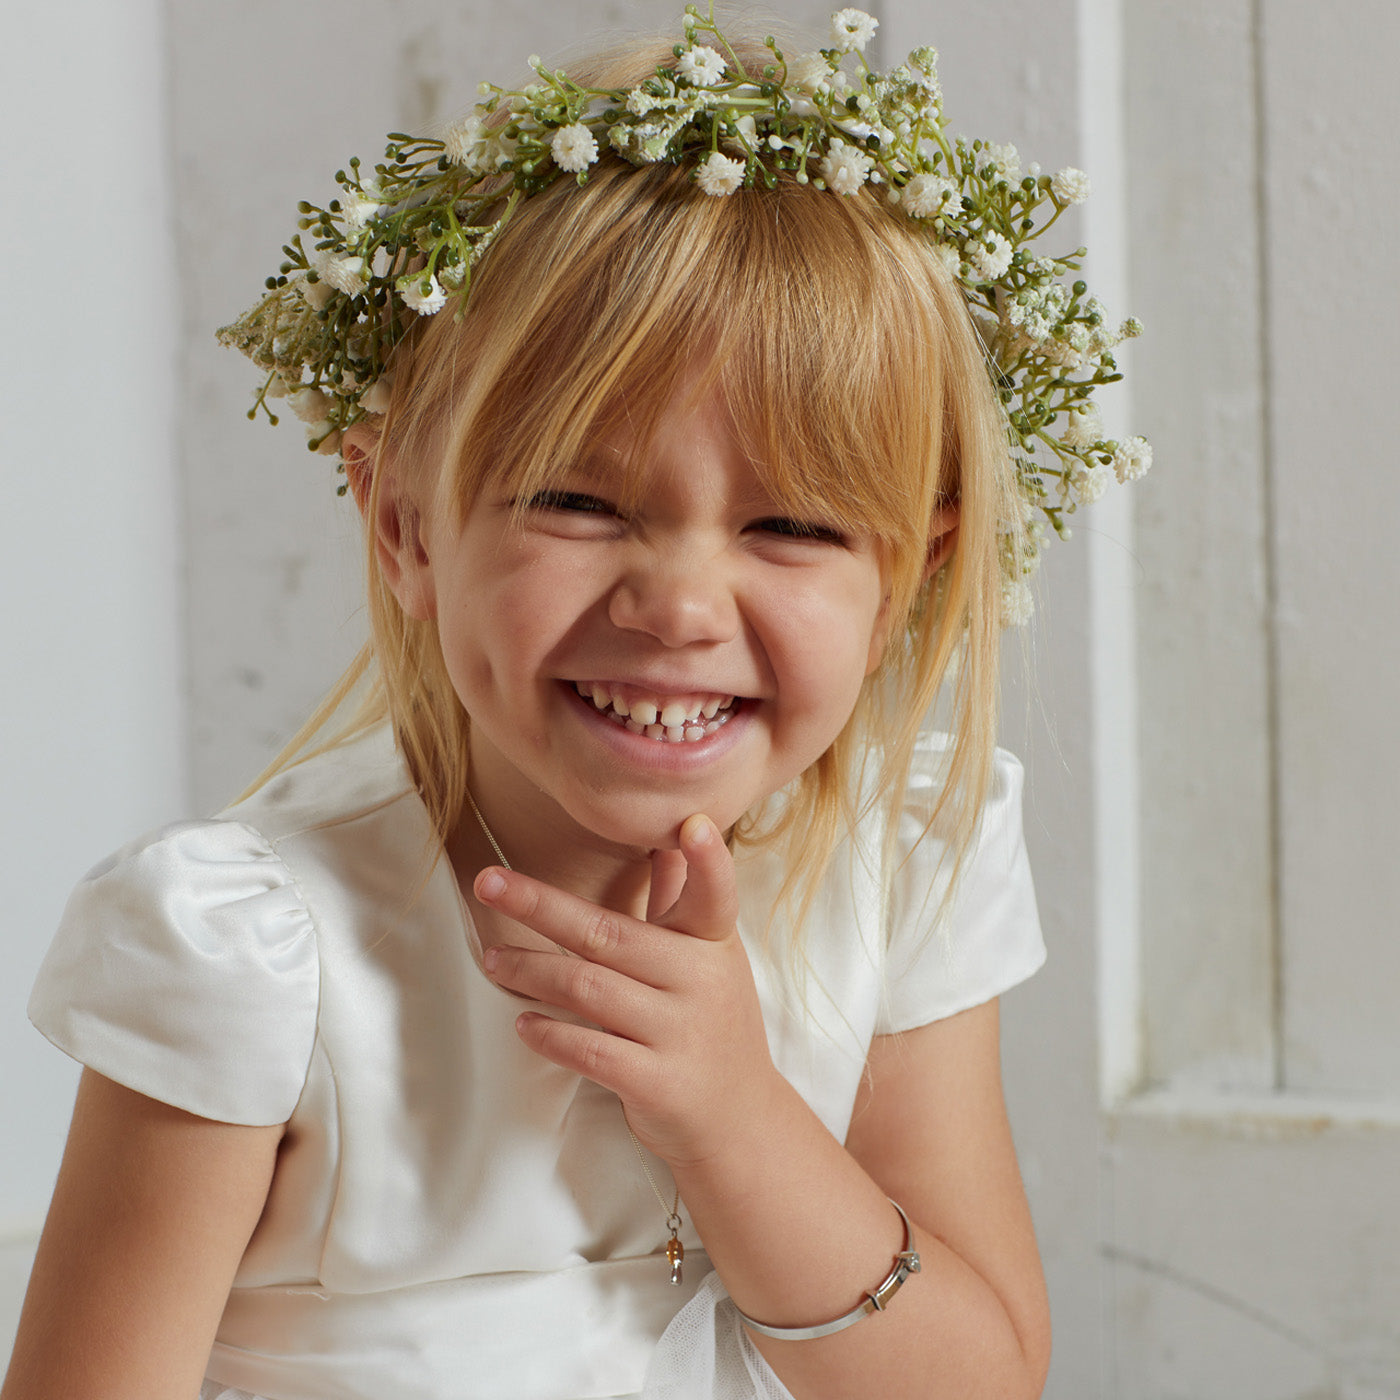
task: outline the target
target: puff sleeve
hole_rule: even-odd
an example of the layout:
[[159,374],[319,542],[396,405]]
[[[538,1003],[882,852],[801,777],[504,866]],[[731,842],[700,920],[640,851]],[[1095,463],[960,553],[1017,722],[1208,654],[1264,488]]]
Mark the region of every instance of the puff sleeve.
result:
[[289,1119],[303,1087],[316,1035],[319,972],[314,924],[289,871],[262,835],[239,822],[211,821],[174,824],[132,843],[90,871],[71,897],[30,999],[29,1018],[55,1046],[102,1075],[153,1098],[206,1118],[247,1125],[273,1125]]
[[965,856],[951,902],[944,908],[950,870],[943,843],[931,837],[918,841],[938,796],[942,736],[928,736],[916,757],[899,835],[899,850],[908,853],[897,875],[888,912],[886,992],[876,1034],[909,1030],[990,1000],[1033,974],[1046,958],[1022,827],[1023,768],[1014,756],[998,748],[977,833]]

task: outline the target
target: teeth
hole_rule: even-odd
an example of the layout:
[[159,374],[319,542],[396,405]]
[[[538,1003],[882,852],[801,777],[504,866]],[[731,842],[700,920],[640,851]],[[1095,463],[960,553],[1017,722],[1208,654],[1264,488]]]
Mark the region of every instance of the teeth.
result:
[[629,703],[624,694],[614,694],[605,683],[578,683],[574,686],[580,696],[590,701],[600,713],[635,734],[643,734],[654,740],[670,743],[695,742],[715,733],[731,718],[736,697],[711,696],[707,699],[690,701],[639,699]]

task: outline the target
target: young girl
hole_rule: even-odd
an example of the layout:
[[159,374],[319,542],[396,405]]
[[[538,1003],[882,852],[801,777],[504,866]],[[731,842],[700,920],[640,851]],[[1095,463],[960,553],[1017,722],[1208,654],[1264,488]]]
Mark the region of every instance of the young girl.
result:
[[[286,395],[320,449],[339,453],[367,530],[373,643],[272,776],[224,814],[143,837],[94,870],[74,895],[30,1006],[39,1028],[87,1068],[3,1399],[399,1400],[403,1397],[1034,1397],[1044,1383],[1049,1333],[1038,1258],[1001,1101],[996,998],[1043,957],[1019,825],[1019,768],[993,747],[998,634],[1036,552],[1026,505],[1059,514],[1145,464],[1145,446],[1103,442],[1088,397],[1113,371],[1101,310],[1026,243],[1085,191],[1079,172],[1019,177],[1013,151],[946,139],[931,50],[884,76],[859,58],[876,21],[845,9],[825,50],[793,59],[754,39],[735,46],[693,11],[674,49],[627,53],[502,93],[440,140],[397,137],[372,176],[353,163],[327,209],[309,207],[264,300],[225,334],[267,371],[259,401]],[[946,678],[951,739],[919,732]]]

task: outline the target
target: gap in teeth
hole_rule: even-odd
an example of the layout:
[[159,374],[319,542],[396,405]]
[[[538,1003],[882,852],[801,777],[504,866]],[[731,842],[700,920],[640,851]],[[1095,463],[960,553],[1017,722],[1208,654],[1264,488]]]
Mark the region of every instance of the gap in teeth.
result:
[[614,695],[605,684],[575,682],[577,692],[592,703],[598,711],[633,733],[644,734],[660,742],[696,742],[717,731],[731,716],[736,697],[712,695],[703,699],[684,701],[650,697],[629,702],[623,694]]

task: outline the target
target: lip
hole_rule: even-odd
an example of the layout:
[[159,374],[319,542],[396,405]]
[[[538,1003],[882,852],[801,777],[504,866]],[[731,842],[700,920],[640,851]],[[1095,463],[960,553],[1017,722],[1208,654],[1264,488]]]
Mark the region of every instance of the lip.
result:
[[[578,694],[573,680],[559,682],[558,686],[568,708],[585,727],[588,733],[628,763],[661,772],[684,772],[707,765],[723,757],[739,743],[754,718],[755,701],[746,697],[738,697],[733,715],[721,728],[701,739],[685,742],[664,742],[634,733],[604,715],[588,700]],[[706,687],[678,687],[669,689],[631,682],[633,688],[659,694],[721,693]]]

